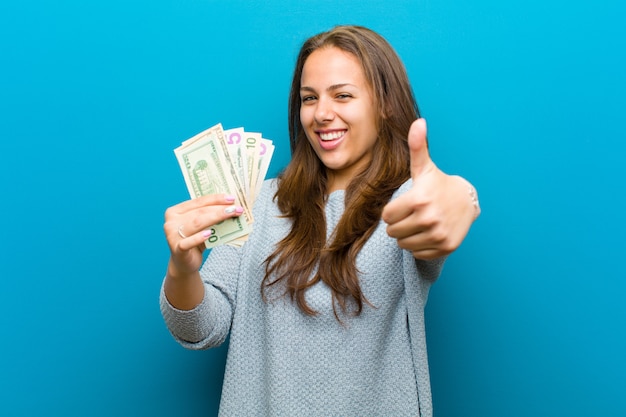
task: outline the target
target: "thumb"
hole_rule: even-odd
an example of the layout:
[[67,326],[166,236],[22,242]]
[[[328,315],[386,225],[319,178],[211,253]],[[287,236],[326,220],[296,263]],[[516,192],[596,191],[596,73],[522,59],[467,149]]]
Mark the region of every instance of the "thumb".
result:
[[408,136],[408,142],[410,154],[410,164],[411,178],[414,181],[423,173],[429,170],[433,164],[429,154],[427,143],[427,126],[424,118],[420,118],[413,122],[410,128]]

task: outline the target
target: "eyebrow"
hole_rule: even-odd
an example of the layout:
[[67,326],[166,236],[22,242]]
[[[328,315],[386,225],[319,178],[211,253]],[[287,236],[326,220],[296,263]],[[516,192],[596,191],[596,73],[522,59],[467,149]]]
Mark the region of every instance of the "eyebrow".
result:
[[[330,91],[332,91],[343,88],[347,86],[358,88],[354,85],[349,83],[340,83],[338,84],[334,84],[330,86],[325,90]],[[301,86],[300,91],[306,91],[315,92],[315,89],[311,87],[307,86]]]

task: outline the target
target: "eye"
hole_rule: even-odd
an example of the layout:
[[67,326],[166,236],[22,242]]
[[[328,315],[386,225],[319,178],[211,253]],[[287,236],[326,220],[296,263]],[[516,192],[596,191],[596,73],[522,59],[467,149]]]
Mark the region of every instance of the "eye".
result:
[[302,96],[301,99],[302,103],[306,103],[311,102],[316,99],[316,97],[311,95],[306,95],[308,96]]
[[347,93],[341,93],[336,95],[336,98],[340,100],[345,100],[349,99],[353,97],[351,94]]

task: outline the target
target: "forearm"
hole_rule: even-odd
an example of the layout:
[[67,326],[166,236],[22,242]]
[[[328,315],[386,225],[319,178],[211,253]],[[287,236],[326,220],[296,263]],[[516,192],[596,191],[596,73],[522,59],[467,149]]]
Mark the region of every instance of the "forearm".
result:
[[170,260],[167,273],[164,284],[164,292],[169,303],[174,307],[180,310],[192,310],[201,303],[204,297],[204,285],[198,271],[190,275],[184,275],[180,274]]

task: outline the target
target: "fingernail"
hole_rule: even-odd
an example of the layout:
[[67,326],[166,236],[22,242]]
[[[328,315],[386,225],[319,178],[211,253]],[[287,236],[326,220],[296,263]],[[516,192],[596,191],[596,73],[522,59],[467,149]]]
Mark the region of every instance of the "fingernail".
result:
[[233,195],[226,195],[225,198],[225,200],[231,202],[235,201],[235,196]]
[[225,213],[228,214],[236,213],[239,214],[243,213],[243,208],[241,207],[236,207],[232,206],[234,207],[229,207],[225,209]]
[[212,230],[210,229],[206,230],[202,233],[202,235],[205,239],[206,238],[210,237],[212,234]]

